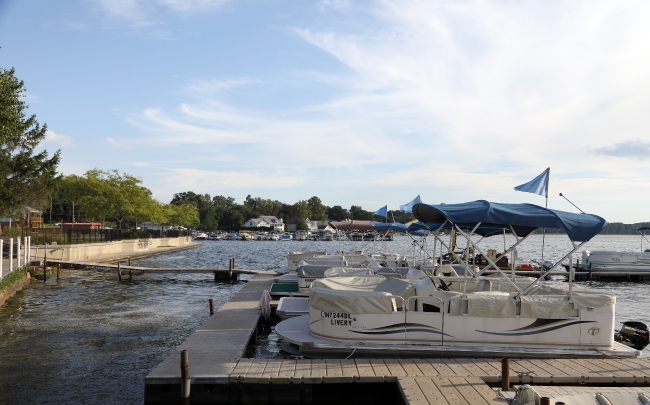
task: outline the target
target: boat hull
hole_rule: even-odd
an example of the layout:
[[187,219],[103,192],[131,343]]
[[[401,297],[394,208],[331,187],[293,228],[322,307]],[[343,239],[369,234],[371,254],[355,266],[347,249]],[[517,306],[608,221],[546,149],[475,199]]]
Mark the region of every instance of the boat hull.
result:
[[461,344],[433,342],[428,343],[378,342],[340,341],[317,336],[309,332],[309,316],[305,315],[288,319],[276,325],[276,333],[286,342],[283,348],[287,352],[314,358],[338,358],[351,356],[358,358],[459,357],[499,358],[504,357],[533,358],[587,358],[610,357],[636,358],[640,356],[641,352],[621,344],[614,342],[609,347],[597,348],[578,348],[510,346],[501,344],[486,344],[482,342],[474,342],[470,344]]

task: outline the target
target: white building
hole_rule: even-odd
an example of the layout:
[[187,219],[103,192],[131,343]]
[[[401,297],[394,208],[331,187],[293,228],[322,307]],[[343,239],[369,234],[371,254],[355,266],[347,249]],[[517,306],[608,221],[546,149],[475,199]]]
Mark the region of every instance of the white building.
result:
[[284,224],[282,219],[279,219],[274,216],[260,216],[260,217],[247,220],[243,225],[243,227],[248,228],[271,228],[278,231],[284,231]]

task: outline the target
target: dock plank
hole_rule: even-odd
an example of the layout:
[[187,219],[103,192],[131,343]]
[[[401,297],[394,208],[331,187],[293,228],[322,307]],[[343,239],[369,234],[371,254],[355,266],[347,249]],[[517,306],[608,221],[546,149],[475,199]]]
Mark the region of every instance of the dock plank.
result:
[[369,380],[372,378],[377,377],[368,359],[356,359],[355,362],[360,378],[365,380]]
[[231,375],[231,377],[240,377],[245,378],[245,376],[249,369],[252,363],[253,359],[240,359],[236,366],[235,367]]
[[440,375],[441,376],[453,376],[457,375],[451,368],[447,366],[447,364],[440,359],[427,359],[430,365],[436,370],[436,374]]
[[482,372],[481,376],[490,376],[495,377],[495,376],[500,378],[501,370],[495,367],[489,362],[485,361],[485,359],[468,359],[475,364],[475,366],[479,368]]
[[404,369],[400,363],[398,359],[385,359],[384,362],[386,365],[388,369],[391,376],[396,376],[398,377],[407,376],[408,374]]
[[376,376],[389,377],[390,377],[390,372],[388,368],[382,359],[370,359],[370,363]]
[[[460,394],[468,404],[475,405],[490,405],[483,397],[474,387],[477,383],[468,381],[467,379],[472,377],[450,377],[449,382]],[[486,385],[482,380],[479,384]]]
[[458,363],[466,369],[468,373],[468,376],[480,376],[484,373],[482,369],[478,367],[475,363],[470,360],[472,359],[460,358],[459,358],[455,360]]
[[335,360],[327,359],[326,362],[326,368],[327,376],[328,378],[335,377],[343,377],[343,372],[341,366],[340,360]]
[[313,359],[311,365],[312,366],[311,371],[311,376],[309,376],[313,379],[322,379],[326,377],[327,375],[327,371],[326,364],[325,360]]
[[312,366],[311,364],[311,360],[307,359],[299,359],[295,361],[294,378],[298,379],[302,379],[311,377],[311,370]]
[[465,368],[457,359],[449,358],[443,358],[445,359],[441,359],[456,375],[461,376],[467,376],[471,375],[470,371]]
[[400,377],[397,383],[401,394],[404,399],[405,404],[410,405],[429,405],[430,403],[422,391],[417,383],[414,378],[408,378]]
[[400,364],[409,377],[419,376],[423,376],[424,375],[422,371],[420,369],[415,363],[413,359],[399,359]]
[[421,391],[424,395],[429,404],[442,405],[449,405],[450,403],[443,394],[431,378],[422,378],[414,377],[416,382]]
[[296,360],[282,360],[278,374],[278,380],[286,380],[290,381],[295,376],[296,364]]
[[428,360],[424,359],[413,359],[413,362],[418,368],[421,372],[423,376],[435,376],[439,375],[438,371],[430,364]]
[[435,377],[431,379],[444,397],[447,402],[451,405],[472,405],[472,403],[465,400],[463,396],[454,386],[449,379],[451,377]]
[[340,363],[342,371],[344,377],[346,377],[354,379],[359,379],[359,371],[356,364],[354,360],[348,359],[346,360],[340,360]]

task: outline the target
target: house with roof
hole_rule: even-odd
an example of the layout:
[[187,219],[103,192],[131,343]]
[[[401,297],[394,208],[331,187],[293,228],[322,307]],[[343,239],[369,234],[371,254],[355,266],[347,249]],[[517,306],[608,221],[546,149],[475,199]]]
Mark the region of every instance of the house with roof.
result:
[[274,216],[261,216],[257,218],[252,218],[246,221],[243,225],[244,228],[270,228],[276,231],[284,231],[285,225],[283,219],[279,219]]

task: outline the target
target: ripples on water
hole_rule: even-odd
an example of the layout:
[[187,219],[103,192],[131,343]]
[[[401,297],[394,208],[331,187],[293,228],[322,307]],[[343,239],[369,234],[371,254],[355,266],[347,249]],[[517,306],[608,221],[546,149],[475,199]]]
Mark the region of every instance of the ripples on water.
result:
[[[46,284],[36,280],[0,308],[0,404],[73,403],[88,404],[143,403],[144,377],[194,331],[208,316],[208,298],[214,298],[216,306],[223,305],[244,283],[214,283],[210,274],[161,275],[149,274],[137,276],[133,282],[118,282],[114,273],[65,270],[59,284],[51,277]],[[137,260],[132,264],[149,267],[227,267],[229,259],[234,257],[238,268],[267,269],[286,266],[286,253],[297,250],[325,250],[333,253],[339,250],[363,249],[369,252],[373,250],[372,243],[362,242],[207,241],[199,248]],[[580,282],[579,284],[617,295],[617,320],[638,320],[650,322],[647,310],[650,304],[648,283]],[[641,248],[639,238],[632,236],[599,236],[586,245],[588,249],[628,250],[637,251]],[[552,235],[546,237],[546,258],[559,260],[571,245],[564,236]],[[268,334],[251,353],[260,357],[275,357],[279,355],[277,337],[269,327]],[[534,235],[519,250],[520,261],[525,262],[539,258],[542,236]],[[395,241],[375,244],[374,250],[412,254],[410,239],[398,236]],[[503,249],[502,237],[493,237],[486,241],[485,248]]]

